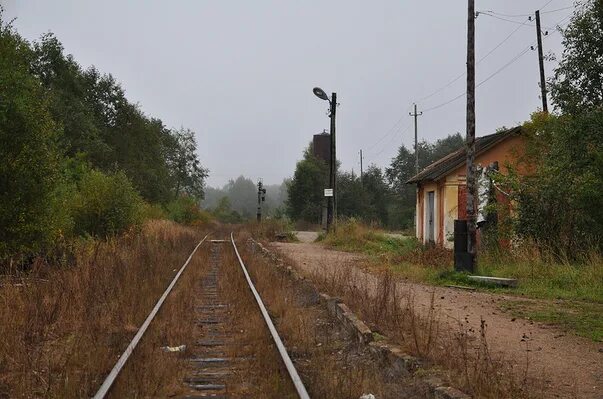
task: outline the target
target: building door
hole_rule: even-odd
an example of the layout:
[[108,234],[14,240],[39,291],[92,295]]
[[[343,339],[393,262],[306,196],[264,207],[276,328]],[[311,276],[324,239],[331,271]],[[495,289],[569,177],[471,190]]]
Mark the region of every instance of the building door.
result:
[[435,191],[429,191],[428,194],[427,220],[428,221],[427,232],[427,236],[428,242],[432,243],[435,242]]

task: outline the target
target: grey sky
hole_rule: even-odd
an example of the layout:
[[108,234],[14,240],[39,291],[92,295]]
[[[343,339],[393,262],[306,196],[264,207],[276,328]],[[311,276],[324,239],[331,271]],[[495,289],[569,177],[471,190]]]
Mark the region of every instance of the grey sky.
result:
[[[312,95],[314,85],[338,93],[338,157],[346,170],[359,170],[358,149],[365,149],[365,164],[387,165],[401,143],[412,146],[413,134],[409,113],[413,101],[419,102],[419,111],[445,102],[466,91],[464,76],[442,92],[421,102],[417,101],[464,73],[466,52],[466,1],[360,1],[278,0],[230,1],[24,0],[0,0],[6,10],[5,19],[17,17],[15,26],[24,37],[32,40],[51,30],[83,66],[96,65],[102,72],[110,72],[122,83],[129,99],[140,104],[145,113],[161,118],[169,127],[188,127],[196,131],[202,163],[211,170],[208,184],[217,186],[241,174],[255,179],[262,176],[267,183],[277,183],[293,173],[296,162],[313,135],[328,127],[327,104]],[[511,126],[527,119],[540,105],[536,51],[529,51],[477,89],[477,135],[492,133],[499,125]],[[535,41],[535,28],[480,15],[476,21],[476,56],[479,60],[517,28],[517,32],[477,66],[477,83],[491,75]],[[419,117],[419,139],[433,140],[465,129],[465,97]],[[544,5],[548,0],[499,1],[476,0],[476,9],[512,15],[527,14]],[[558,22],[567,23],[571,9],[542,14],[543,24],[550,31],[544,42],[545,51],[561,55],[561,36],[550,28]],[[542,11],[550,11],[571,6],[572,0],[551,0]],[[548,77],[556,63],[547,61]]]

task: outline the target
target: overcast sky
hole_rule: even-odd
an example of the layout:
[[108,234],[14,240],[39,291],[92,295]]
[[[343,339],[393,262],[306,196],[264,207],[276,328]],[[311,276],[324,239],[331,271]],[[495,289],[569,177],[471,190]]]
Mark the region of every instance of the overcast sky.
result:
[[[96,65],[101,71],[113,74],[123,86],[130,101],[139,103],[145,114],[161,118],[168,127],[188,127],[196,132],[201,160],[210,170],[209,185],[220,186],[240,174],[272,184],[292,175],[296,162],[314,134],[328,128],[327,104],[311,94],[314,85],[338,94],[337,128],[338,154],[344,169],[359,171],[358,150],[365,151],[365,164],[388,165],[400,145],[413,146],[411,107],[416,100],[420,111],[435,107],[464,93],[466,84],[464,76],[429,98],[423,99],[465,72],[466,48],[466,0],[439,1],[379,0],[370,1],[284,0],[174,0],[170,1],[132,0],[0,0],[5,9],[5,21],[16,17],[15,27],[27,39],[34,40],[47,31],[53,32],[82,66]],[[542,7],[542,27],[550,33],[544,40],[545,51],[561,55],[561,34],[553,32],[556,23],[567,24],[573,0],[528,0],[516,1],[476,0],[476,10],[491,10],[498,18],[482,14],[476,19],[476,56],[479,60],[509,36],[503,44],[477,65],[477,83],[488,78],[536,41],[534,24],[522,16]],[[476,89],[477,136],[493,133],[497,127],[518,125],[540,106],[537,51],[529,51]],[[459,131],[465,135],[465,95],[448,104],[424,113],[419,119],[419,138],[431,141]],[[548,61],[546,67],[549,77],[556,62]]]

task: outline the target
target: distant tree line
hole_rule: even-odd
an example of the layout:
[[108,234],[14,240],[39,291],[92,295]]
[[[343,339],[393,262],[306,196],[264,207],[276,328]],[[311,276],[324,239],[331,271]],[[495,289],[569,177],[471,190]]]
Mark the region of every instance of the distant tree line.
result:
[[187,129],[168,129],[160,119],[148,116],[126,98],[123,88],[110,74],[104,74],[93,67],[84,70],[71,55],[67,55],[58,39],[51,34],[43,35],[39,41],[31,43],[22,38],[11,25],[2,21],[0,9],[0,159],[0,261],[20,259],[47,251],[60,240],[79,235],[105,236],[118,233],[138,223],[147,215],[164,215],[172,210],[174,218],[185,219],[195,212],[204,193],[204,183],[207,173],[197,157],[194,133]]
[[[229,223],[236,223],[251,219],[256,217],[257,207],[257,192],[258,194],[257,182],[240,175],[237,179],[231,179],[227,184],[220,188],[207,187],[205,191],[205,198],[202,203],[202,207],[211,212],[218,220]],[[286,188],[286,180],[282,184],[270,185],[263,185],[266,190],[265,202],[262,203],[262,212],[264,217],[282,218],[284,214],[284,204],[287,195]]]

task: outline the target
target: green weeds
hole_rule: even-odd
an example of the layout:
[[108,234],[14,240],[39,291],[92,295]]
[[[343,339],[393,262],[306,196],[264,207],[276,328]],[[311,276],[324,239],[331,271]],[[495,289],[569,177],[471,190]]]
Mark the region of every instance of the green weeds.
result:
[[531,305],[515,309],[518,317],[528,317],[532,319],[555,324],[574,331],[578,334],[596,340],[601,340],[603,320],[603,258],[595,253],[584,257],[581,261],[569,262],[557,261],[526,246],[513,251],[501,251],[481,254],[475,274],[496,277],[516,278],[520,281],[518,287],[512,288],[497,287],[469,280],[468,274],[455,272],[452,266],[452,252],[440,248],[423,246],[413,238],[403,238],[393,237],[382,231],[373,230],[352,220],[340,225],[337,233],[328,235],[321,240],[324,244],[335,249],[366,254],[371,258],[370,267],[377,269],[387,268],[399,276],[412,281],[444,286],[449,285],[459,285],[472,287],[489,292],[555,301],[555,305],[549,302],[544,303],[535,308]]

